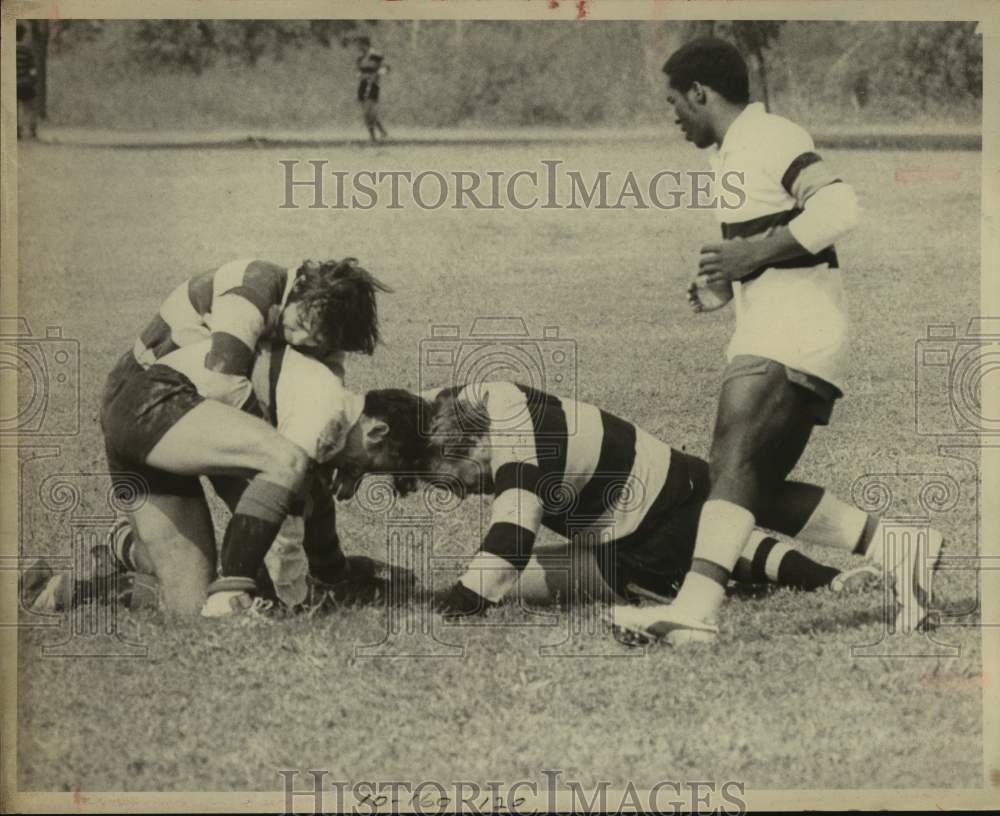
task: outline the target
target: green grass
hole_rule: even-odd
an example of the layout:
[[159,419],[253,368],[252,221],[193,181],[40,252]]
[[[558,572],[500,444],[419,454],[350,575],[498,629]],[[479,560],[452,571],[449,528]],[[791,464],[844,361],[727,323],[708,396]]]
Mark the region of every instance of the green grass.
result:
[[[947,629],[939,639],[962,646],[959,658],[851,658],[850,646],[878,640],[879,593],[849,597],[779,592],[764,598],[734,597],[724,610],[720,643],[677,654],[664,648],[630,659],[615,644],[576,636],[570,649],[602,648],[610,657],[541,657],[538,646],[558,642],[570,618],[561,612],[548,627],[516,608],[499,610],[481,627],[436,625],[443,639],[466,647],[460,658],[372,660],[356,657],[356,646],[377,642],[387,626],[384,607],[358,607],[325,617],[247,629],[135,614],[128,630],[150,649],[147,660],[53,658],[42,653],[57,637],[52,630],[24,629],[19,654],[18,787],[28,790],[268,790],[278,788],[280,768],[324,768],[336,779],[539,779],[543,768],[561,768],[569,779],[650,785],[660,779],[737,779],[751,788],[962,787],[980,785],[982,684],[978,630]],[[556,147],[314,148],[307,150],[114,150],[24,145],[19,150],[19,309],[39,335],[51,324],[81,343],[79,436],[38,441],[60,447],[57,455],[23,461],[22,553],[68,553],[75,522],[108,514],[102,447],[96,416],[104,374],[177,280],[235,257],[258,256],[292,263],[306,257],[354,255],[398,290],[382,300],[386,345],[372,360],[351,360],[347,380],[351,388],[419,385],[419,344],[436,324],[468,325],[475,316],[521,315],[534,334],[553,324],[577,346],[576,396],[633,420],[674,445],[705,454],[731,315],[692,317],[682,295],[702,244],[717,237],[712,215],[695,211],[282,210],[279,159],[329,159],[332,169],[536,170],[544,157],[589,174],[602,169],[648,177],[661,168],[701,168],[704,160],[687,147],[634,145],[627,154],[610,144]],[[849,281],[855,329],[853,370],[831,426],[817,433],[796,474],[850,497],[855,481],[876,473],[893,489],[892,514],[913,514],[926,473],[950,473],[960,488],[956,503],[934,517],[958,553],[976,552],[976,464],[940,456],[936,439],[916,435],[914,423],[914,344],[932,323],[964,323],[979,310],[978,153],[828,152],[840,175],[854,183],[866,209],[865,227],[838,247]],[[471,555],[478,543],[482,507],[472,501],[438,520],[434,553]],[[338,522],[348,551],[385,557],[385,519],[345,503]],[[938,602],[957,612],[975,606],[974,574],[949,571],[935,585]],[[80,489],[77,509],[43,501],[56,473]],[[942,169],[913,185],[897,182],[897,171]],[[848,558],[811,552],[839,565]]]

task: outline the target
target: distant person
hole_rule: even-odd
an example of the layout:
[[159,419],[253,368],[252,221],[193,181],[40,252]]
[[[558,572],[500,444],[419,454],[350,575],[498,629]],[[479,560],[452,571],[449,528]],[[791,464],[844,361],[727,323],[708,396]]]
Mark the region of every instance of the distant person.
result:
[[387,138],[387,133],[379,119],[378,110],[381,77],[388,73],[389,68],[384,61],[384,56],[373,48],[369,37],[361,37],[356,40],[360,53],[356,63],[359,73],[359,82],[357,98],[361,105],[365,124],[373,143],[379,141],[378,133],[383,141]]
[[17,139],[22,138],[25,129],[31,138],[37,138],[37,124],[38,120],[37,95],[38,72],[30,30],[27,24],[19,22],[16,27],[16,87],[17,109]]

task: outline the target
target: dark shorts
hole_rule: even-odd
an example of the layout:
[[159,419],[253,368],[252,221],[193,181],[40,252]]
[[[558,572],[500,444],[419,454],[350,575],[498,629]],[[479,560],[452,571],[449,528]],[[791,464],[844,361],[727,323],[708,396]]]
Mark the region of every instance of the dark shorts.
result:
[[107,378],[101,404],[100,420],[114,490],[126,491],[127,496],[139,488],[150,493],[186,496],[202,496],[203,492],[198,477],[176,475],[148,466],[145,462],[149,453],[176,422],[204,399],[184,375],[167,366],[156,365],[144,370],[129,351],[119,359]]
[[782,369],[788,381],[808,392],[808,397],[813,417],[817,425],[828,425],[835,401],[844,395],[840,389],[825,380],[803,371],[786,366],[781,363],[771,359],[754,355],[736,355],[728,364],[723,376],[724,382],[738,377],[765,374],[775,367]]
[[359,84],[357,98],[359,102],[378,102],[380,90],[379,83],[375,80],[362,79]]
[[607,547],[607,557],[597,559],[603,576],[615,592],[629,600],[641,597],[629,586],[637,586],[649,590],[658,595],[673,596],[690,567],[702,506],[708,497],[710,486],[708,462],[700,458],[675,450],[672,454],[669,478],[679,477],[691,481],[692,492],[680,503],[662,514],[649,531],[640,539],[630,537]]

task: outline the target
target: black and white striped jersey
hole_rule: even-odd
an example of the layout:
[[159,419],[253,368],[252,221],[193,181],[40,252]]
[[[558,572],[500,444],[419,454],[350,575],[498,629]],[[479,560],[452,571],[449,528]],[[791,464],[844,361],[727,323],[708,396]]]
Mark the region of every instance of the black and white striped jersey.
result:
[[540,524],[566,537],[599,546],[616,542],[621,544],[646,535],[662,517],[691,495],[693,487],[684,468],[671,468],[672,448],[631,423],[590,404],[559,397],[511,382],[491,382],[424,393],[430,400],[455,395],[459,411],[487,426],[486,439],[494,495],[490,526],[480,549],[460,582],[494,603],[512,588],[530,557]]

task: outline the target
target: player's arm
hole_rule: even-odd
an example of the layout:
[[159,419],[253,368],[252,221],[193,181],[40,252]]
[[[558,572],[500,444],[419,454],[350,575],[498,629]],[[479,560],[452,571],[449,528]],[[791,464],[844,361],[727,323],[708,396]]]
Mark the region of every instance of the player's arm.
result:
[[[537,490],[540,473],[531,422],[524,394],[512,384],[497,384],[487,397],[487,408],[494,428],[498,416],[504,424],[503,434],[491,432],[491,465],[494,487],[490,526],[480,548],[458,583],[437,600],[442,611],[463,614],[478,612],[499,603],[515,584],[531,556],[544,509]],[[512,427],[510,417],[518,417]]]
[[703,246],[699,266],[699,275],[709,284],[737,281],[767,266],[806,255],[814,255],[829,247],[856,227],[861,217],[853,189],[836,176],[829,167],[813,149],[812,141],[804,131],[797,129],[790,136],[787,143],[776,151],[777,158],[772,172],[801,212],[788,225],[775,228],[762,238],[730,240]]
[[276,389],[277,429],[280,434],[303,449],[316,465],[310,494],[298,510],[302,518],[298,523],[291,523],[286,531],[292,543],[303,546],[309,565],[310,575],[322,583],[332,583],[341,579],[346,562],[337,533],[334,508],[328,485],[324,478],[329,462],[343,446],[352,423],[350,417],[351,412],[360,413],[360,406],[351,404],[361,399],[346,390],[338,377],[320,362],[287,347]]
[[212,305],[212,322],[211,345],[204,361],[205,368],[216,374],[216,387],[223,391],[231,389],[233,380],[249,379],[257,346],[265,331],[269,313],[273,306],[280,306],[283,288],[275,272],[279,268],[265,262],[253,261],[248,264],[239,283],[215,294]]

